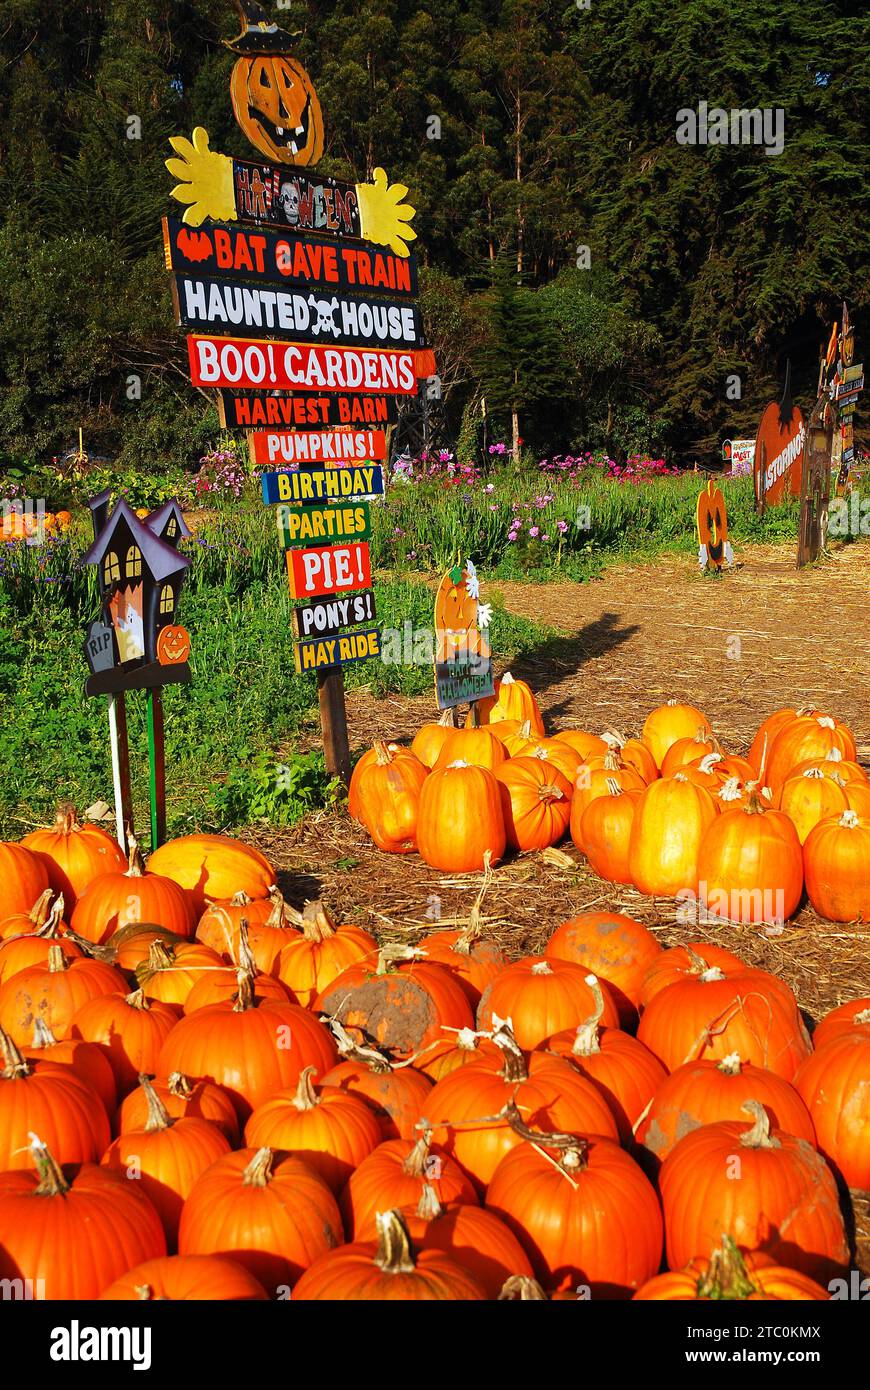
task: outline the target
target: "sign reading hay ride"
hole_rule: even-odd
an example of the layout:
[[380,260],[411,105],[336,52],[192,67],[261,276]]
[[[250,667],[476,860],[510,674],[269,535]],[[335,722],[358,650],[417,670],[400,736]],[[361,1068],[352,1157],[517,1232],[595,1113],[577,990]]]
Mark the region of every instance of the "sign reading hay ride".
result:
[[494,694],[492,663],[488,629],[491,619],[491,606],[479,602],[479,581],[473,563],[468,559],[464,568],[458,564],[442,578],[435,600],[435,679],[437,703],[440,709],[452,708],[464,703],[471,703]]
[[163,218],[164,261],[172,275],[176,321],[186,330],[192,384],[220,390],[220,420],[225,427],[246,429],[253,465],[283,469],[262,474],[263,501],[277,506],[277,530],[285,552],[291,598],[307,601],[293,615],[296,672],[316,671],[327,769],[349,779],[350,763],[341,667],[381,653],[377,629],[354,630],[375,617],[368,539],[373,531],[369,501],[383,495],[388,425],[397,419],[395,397],[417,395],[419,380],[436,371],[416,305],[417,266],[407,246],[416,236],[404,185],[390,185],[383,169],[375,168],[371,184],[343,182],[312,171],[324,148],[323,118],[311,78],[292,53],[293,37],[274,24],[255,0],[237,0],[243,31],[227,45],[237,56],[229,84],[235,120],[262,158],[256,162],[231,159],[211,149],[204,129],[170,140],[177,158],[166,160],[184,216]]

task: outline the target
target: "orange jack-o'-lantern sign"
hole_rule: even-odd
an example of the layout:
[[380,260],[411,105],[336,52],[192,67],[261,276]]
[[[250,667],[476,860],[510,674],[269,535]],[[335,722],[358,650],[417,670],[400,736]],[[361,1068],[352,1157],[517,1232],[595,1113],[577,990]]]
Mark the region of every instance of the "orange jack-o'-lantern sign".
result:
[[711,478],[698,498],[697,509],[697,528],[700,564],[704,567],[720,568],[724,560],[731,564],[731,549],[728,539],[728,526],[725,499],[718,485]]
[[800,497],[805,429],[802,413],[796,405],[785,412],[781,403],[771,402],[764,411],[757,431],[754,462],[756,500],[764,499],[766,505],[775,505],[788,496]]
[[[470,592],[468,584],[469,575],[458,566],[443,576],[436,595],[435,612],[436,644],[436,662],[455,661],[467,656],[489,657],[490,653],[488,637],[480,632],[480,618],[475,582],[472,586],[474,593]],[[471,577],[477,579],[472,568]]]
[[159,665],[173,665],[180,664],[186,661],[190,652],[190,635],[183,626],[168,624],[161,629],[157,640],[156,649]]
[[304,68],[294,59],[284,54],[241,56],[233,68],[230,85],[232,103],[237,123],[254,146],[269,159],[284,164],[307,166],[316,163],[323,151],[323,123],[320,105],[310,78]]

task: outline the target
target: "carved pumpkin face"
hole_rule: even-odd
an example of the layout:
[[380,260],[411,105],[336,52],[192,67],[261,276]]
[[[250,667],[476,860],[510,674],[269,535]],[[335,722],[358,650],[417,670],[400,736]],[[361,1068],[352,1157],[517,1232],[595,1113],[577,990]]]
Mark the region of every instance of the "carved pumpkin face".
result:
[[156,648],[158,660],[161,665],[171,665],[183,663],[187,660],[190,650],[190,637],[184,626],[168,624],[162,628],[158,636]]
[[478,612],[477,600],[470,596],[463,578],[456,580],[452,572],[443,577],[436,596],[435,615],[436,639],[436,660],[440,662],[456,659],[464,655],[489,656],[488,641],[482,637],[477,624]]
[[315,164],[323,152],[323,124],[320,106],[311,80],[301,64],[286,55],[240,56],[233,69],[229,86],[236,120],[245,135],[262,154],[279,163],[303,166]]
[[699,497],[697,507],[697,525],[699,546],[706,547],[707,563],[716,568],[721,567],[725,556],[728,539],[727,513],[724,497],[719,487],[710,479]]

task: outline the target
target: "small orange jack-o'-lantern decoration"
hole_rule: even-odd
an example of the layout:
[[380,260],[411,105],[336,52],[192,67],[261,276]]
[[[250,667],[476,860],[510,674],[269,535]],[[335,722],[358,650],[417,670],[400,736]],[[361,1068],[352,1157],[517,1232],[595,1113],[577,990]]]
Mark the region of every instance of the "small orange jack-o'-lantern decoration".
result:
[[167,624],[161,630],[158,636],[156,648],[159,665],[173,665],[180,664],[186,661],[190,652],[190,639],[189,634],[183,626]]
[[477,594],[476,577],[471,569],[473,593],[469,590],[468,575],[458,565],[443,577],[436,595],[435,612],[436,644],[436,662],[455,661],[467,656],[489,657],[490,652],[488,637],[481,633]]
[[711,478],[698,498],[697,509],[697,528],[699,547],[699,562],[702,567],[720,568],[724,560],[730,565],[732,561],[732,552],[728,537],[727,511],[724,497],[718,485]]
[[316,163],[323,151],[323,126],[321,110],[311,79],[301,64],[289,56],[298,33],[288,33],[275,24],[256,0],[235,0],[242,22],[242,32],[233,40],[225,41],[225,46],[239,56],[231,74],[230,89],[235,118],[245,135],[258,150],[268,158],[282,164],[306,166]]

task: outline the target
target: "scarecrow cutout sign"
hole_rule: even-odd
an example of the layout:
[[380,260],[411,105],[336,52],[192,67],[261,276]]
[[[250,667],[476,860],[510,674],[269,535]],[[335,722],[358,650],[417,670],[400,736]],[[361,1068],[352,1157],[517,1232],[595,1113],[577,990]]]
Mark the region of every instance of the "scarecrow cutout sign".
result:
[[84,689],[88,695],[111,694],[134,689],[153,689],[170,683],[187,682],[192,678],[187,660],[191,644],[186,630],[176,623],[176,610],[183,576],[191,561],[176,550],[179,540],[190,535],[177,502],[171,501],[141,519],[122,500],[109,512],[109,490],[90,500],[95,538],[83,561],[97,567],[102,615],[89,626],[84,652],[91,672]]
[[699,564],[702,570],[720,570],[724,561],[730,568],[733,564],[733,552],[728,536],[727,512],[724,497],[718,485],[711,478],[699,496],[696,510],[697,532],[699,547]]
[[440,709],[452,708],[463,703],[470,703],[494,694],[494,690],[489,630],[492,614],[491,605],[479,601],[479,580],[472,560],[467,560],[464,568],[458,564],[443,577],[436,594],[435,611],[435,676],[437,703]]

